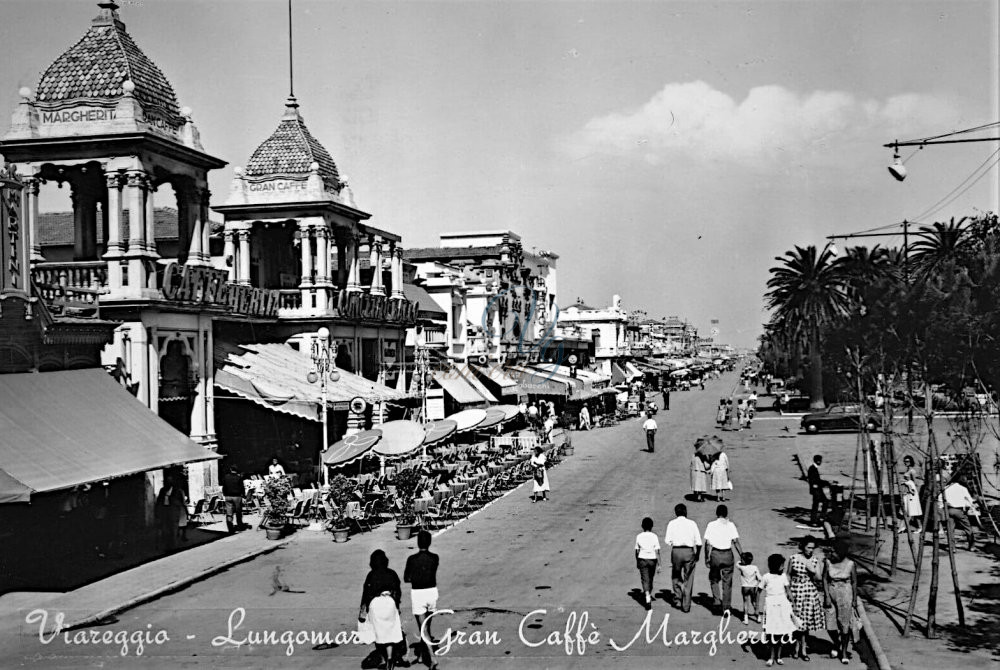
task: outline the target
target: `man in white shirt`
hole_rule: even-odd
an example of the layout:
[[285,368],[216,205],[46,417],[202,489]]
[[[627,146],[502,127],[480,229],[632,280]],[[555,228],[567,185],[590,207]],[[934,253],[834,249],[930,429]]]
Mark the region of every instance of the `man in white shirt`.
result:
[[657,425],[655,421],[652,417],[652,413],[647,411],[647,419],[643,422],[642,427],[645,432],[646,436],[647,449],[650,453],[654,453],[654,440],[657,429]]
[[653,521],[649,516],[641,521],[642,532],[637,535],[635,545],[635,553],[647,610],[651,609],[653,586],[653,578],[654,572],[659,572],[660,558],[660,542],[658,536],[652,532]]
[[743,555],[737,528],[728,518],[728,506],[718,505],[716,511],[717,519],[709,523],[704,531],[705,563],[709,570],[709,579],[715,608],[721,608],[721,613],[728,611],[731,606],[732,583],[735,560],[733,552],[735,547],[737,555]]
[[687,509],[685,504],[677,504],[674,509],[676,518],[670,521],[666,529],[665,543],[671,547],[672,578],[673,586],[673,605],[685,612],[690,612],[693,584],[693,575],[700,553],[702,541],[698,526],[694,521],[687,518]]
[[950,517],[956,529],[961,529],[966,532],[968,539],[968,547],[970,551],[974,548],[975,534],[968,515],[969,511],[975,504],[971,494],[961,481],[956,480],[947,486],[943,492],[943,497],[947,515]]

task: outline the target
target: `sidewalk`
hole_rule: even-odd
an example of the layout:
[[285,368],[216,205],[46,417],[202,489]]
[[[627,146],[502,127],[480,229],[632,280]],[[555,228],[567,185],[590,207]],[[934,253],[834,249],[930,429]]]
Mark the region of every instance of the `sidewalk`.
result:
[[66,629],[104,620],[124,610],[153,599],[219,572],[231,566],[278,549],[295,538],[295,534],[277,541],[269,541],[263,532],[251,528],[240,533],[152,561],[66,593],[38,592],[11,592],[0,597],[0,657],[4,657],[4,647],[15,643],[21,634],[39,635],[38,623],[29,626],[24,619],[36,607],[50,612],[46,628],[51,631],[56,627],[55,612],[63,612],[62,628]]

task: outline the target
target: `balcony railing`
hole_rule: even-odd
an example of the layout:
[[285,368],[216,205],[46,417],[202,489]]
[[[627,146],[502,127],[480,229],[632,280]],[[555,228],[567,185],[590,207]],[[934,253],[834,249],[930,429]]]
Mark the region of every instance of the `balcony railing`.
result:
[[52,304],[57,302],[95,304],[101,294],[107,293],[108,270],[106,261],[82,261],[80,262],[44,262],[36,264],[32,269],[32,277],[41,298],[46,302]]

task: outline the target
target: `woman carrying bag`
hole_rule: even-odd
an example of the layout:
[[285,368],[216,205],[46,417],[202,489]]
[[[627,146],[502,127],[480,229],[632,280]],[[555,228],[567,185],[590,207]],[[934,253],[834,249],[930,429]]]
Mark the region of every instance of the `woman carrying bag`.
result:
[[376,646],[386,663],[386,670],[393,670],[395,666],[393,647],[404,640],[399,613],[399,605],[401,598],[401,584],[398,574],[388,567],[389,561],[384,551],[378,549],[372,552],[370,559],[370,571],[365,580],[359,615],[359,638],[372,637]]

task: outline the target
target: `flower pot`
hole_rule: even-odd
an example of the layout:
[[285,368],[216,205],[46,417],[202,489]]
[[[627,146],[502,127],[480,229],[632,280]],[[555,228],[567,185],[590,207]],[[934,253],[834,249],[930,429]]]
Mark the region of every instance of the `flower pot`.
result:
[[268,540],[276,540],[280,539],[283,533],[283,529],[275,527],[265,527],[266,536]]
[[414,525],[405,525],[401,524],[396,526],[397,539],[402,540],[407,540],[411,537]]
[[348,541],[349,530],[346,526],[341,528],[335,528],[332,530],[333,536],[333,541],[339,543],[343,543]]

